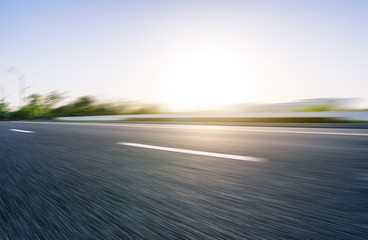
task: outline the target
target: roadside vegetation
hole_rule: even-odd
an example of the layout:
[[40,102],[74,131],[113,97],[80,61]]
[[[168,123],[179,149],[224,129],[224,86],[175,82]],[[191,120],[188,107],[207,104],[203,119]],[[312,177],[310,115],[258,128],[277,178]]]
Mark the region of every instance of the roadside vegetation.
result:
[[132,102],[110,103],[98,102],[94,96],[84,96],[80,97],[75,100],[64,105],[60,105],[60,102],[65,99],[64,94],[57,91],[54,91],[46,95],[34,94],[29,95],[26,99],[26,104],[16,111],[10,111],[8,103],[0,103],[0,120],[19,120],[50,119],[67,116],[86,116],[109,115],[132,114],[139,114],[162,113],[162,107],[157,104],[147,104]]
[[[156,104],[139,103],[131,101],[117,102],[104,102],[98,101],[94,96],[83,96],[65,104],[65,94],[58,91],[54,91],[44,95],[35,93],[30,95],[24,99],[26,104],[17,110],[12,110],[7,102],[0,102],[0,121],[9,120],[49,120],[61,117],[86,116],[121,115],[140,114],[147,114],[168,113],[163,106]],[[146,118],[143,116],[140,118],[126,119],[130,121],[153,121],[186,122],[249,122],[278,123],[333,123],[352,122],[341,118],[323,117],[232,117],[172,117]],[[347,110],[338,105],[329,103],[323,104],[311,104],[296,107],[288,111],[295,112],[303,112],[340,111]],[[200,113],[198,112],[189,112],[192,113]]]
[[311,105],[301,106],[291,110],[293,112],[312,112],[329,111],[342,110],[344,109],[339,109],[339,106],[337,106],[334,104],[309,104]]

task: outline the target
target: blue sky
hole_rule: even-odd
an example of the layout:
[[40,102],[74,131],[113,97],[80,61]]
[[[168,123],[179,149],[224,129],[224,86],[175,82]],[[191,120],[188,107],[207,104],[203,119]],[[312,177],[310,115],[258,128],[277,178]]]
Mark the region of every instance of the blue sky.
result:
[[37,92],[42,94],[58,89],[67,93],[69,100],[82,95],[93,95],[105,100],[114,99],[126,99],[165,103],[178,108],[193,107],[199,105],[239,102],[281,102],[308,98],[331,97],[367,97],[368,81],[368,1],[347,0],[343,1],[285,1],[104,1],[0,1],[0,83],[5,86],[9,101],[15,106],[18,102],[18,83],[15,77],[5,71],[11,66],[19,68],[26,76],[26,83],[29,87],[28,93]]

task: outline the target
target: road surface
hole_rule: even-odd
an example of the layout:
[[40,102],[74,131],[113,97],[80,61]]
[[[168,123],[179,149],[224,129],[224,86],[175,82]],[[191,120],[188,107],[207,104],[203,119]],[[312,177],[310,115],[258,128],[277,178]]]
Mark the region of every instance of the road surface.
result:
[[0,239],[332,239],[367,239],[368,231],[368,129],[320,129],[213,126],[197,126],[102,123],[50,123],[0,122]]

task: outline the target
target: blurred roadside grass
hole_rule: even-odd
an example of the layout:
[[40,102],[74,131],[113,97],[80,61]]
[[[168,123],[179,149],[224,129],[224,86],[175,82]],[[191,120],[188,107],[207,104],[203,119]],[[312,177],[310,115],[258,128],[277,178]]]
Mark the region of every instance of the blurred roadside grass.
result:
[[192,117],[188,118],[184,117],[176,118],[159,117],[157,118],[130,118],[122,120],[117,121],[151,121],[174,122],[239,122],[260,123],[363,123],[368,121],[353,121],[339,118],[323,117]]

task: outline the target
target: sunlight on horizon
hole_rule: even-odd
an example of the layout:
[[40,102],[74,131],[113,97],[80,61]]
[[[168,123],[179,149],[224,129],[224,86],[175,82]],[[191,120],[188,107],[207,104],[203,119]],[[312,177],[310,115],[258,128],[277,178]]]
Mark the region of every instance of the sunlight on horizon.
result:
[[209,105],[216,105],[227,104],[251,100],[254,95],[251,79],[247,70],[247,66],[242,57],[233,50],[224,46],[208,44],[204,46],[192,47],[188,50],[184,51],[176,56],[169,70],[170,98],[170,104],[173,108],[180,109],[186,109],[199,107]]
[[[368,98],[365,90],[368,86],[366,65],[367,59],[367,47],[366,15],[367,2],[352,4],[345,2],[326,1],[322,3],[318,1],[160,1],[114,1],[107,4],[101,1],[86,4],[78,1],[67,1],[68,3],[46,3],[42,1],[10,2],[1,4],[0,13],[1,22],[8,23],[0,26],[3,37],[3,49],[0,61],[0,97],[12,107],[19,106],[19,97],[33,93],[46,94],[57,89],[67,93],[69,100],[88,95],[107,101],[137,101],[164,104],[176,110],[189,109],[207,106],[255,102],[274,103],[316,98],[363,98],[362,108],[368,108]],[[25,75],[25,90],[20,92],[19,79],[5,70],[12,66],[19,68]]]

